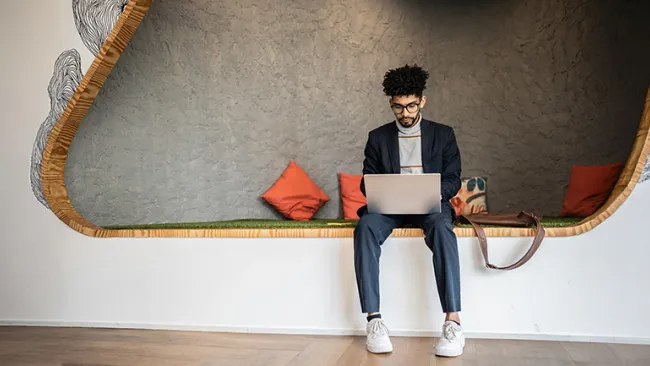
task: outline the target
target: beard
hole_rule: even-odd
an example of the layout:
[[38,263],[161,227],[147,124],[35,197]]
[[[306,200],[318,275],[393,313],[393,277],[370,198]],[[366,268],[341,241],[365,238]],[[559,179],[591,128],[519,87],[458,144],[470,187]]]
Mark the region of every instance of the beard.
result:
[[411,118],[412,117],[407,117],[399,118],[398,121],[400,124],[401,125],[406,128],[411,127],[413,126],[418,119],[420,114],[420,112],[418,112],[418,113],[415,117]]

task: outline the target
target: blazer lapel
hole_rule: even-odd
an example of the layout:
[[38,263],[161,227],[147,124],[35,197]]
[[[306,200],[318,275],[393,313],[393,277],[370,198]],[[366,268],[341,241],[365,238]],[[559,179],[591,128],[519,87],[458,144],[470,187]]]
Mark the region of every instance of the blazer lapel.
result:
[[393,126],[390,133],[388,137],[387,135],[389,154],[391,163],[392,173],[397,174],[401,172],[400,163],[399,147],[398,134],[398,130],[396,125]]
[[420,123],[421,123],[421,143],[422,155],[423,173],[430,173],[430,167],[428,163],[431,161],[431,156],[433,144],[433,126],[428,121],[423,118]]

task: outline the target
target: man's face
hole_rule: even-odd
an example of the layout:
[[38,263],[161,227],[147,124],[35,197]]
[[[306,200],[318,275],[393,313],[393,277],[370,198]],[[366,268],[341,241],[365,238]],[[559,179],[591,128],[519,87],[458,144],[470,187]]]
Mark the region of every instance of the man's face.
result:
[[426,96],[418,97],[414,95],[410,95],[408,96],[394,96],[389,101],[392,110],[395,115],[397,120],[403,127],[412,127],[419,117],[421,110],[426,102]]

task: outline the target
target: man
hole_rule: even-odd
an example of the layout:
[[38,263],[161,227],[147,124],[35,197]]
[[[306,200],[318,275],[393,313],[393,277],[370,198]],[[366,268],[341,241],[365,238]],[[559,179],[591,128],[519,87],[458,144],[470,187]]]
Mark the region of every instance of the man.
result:
[[[408,174],[441,173],[442,212],[428,215],[385,215],[368,212],[366,205],[357,210],[360,218],[354,232],[354,263],[362,311],[367,314],[367,350],[374,353],[392,352],[392,345],[380,313],[379,274],[379,264],[382,245],[394,229],[405,224],[416,225],[424,230],[426,244],[433,253],[433,264],[438,293],[443,311],[446,315],[440,340],[436,346],[436,355],[450,357],[462,355],[465,341],[459,318],[460,304],[460,277],[457,239],[453,230],[453,223],[457,217],[449,200],[455,196],[460,189],[461,159],[454,132],[451,127],[423,119],[422,111],[427,101],[423,94],[429,74],[420,67],[407,65],[387,72],[384,77],[383,86],[396,120],[370,131],[364,153],[363,174]],[[365,195],[365,184],[362,178],[361,191]],[[394,187],[398,190],[408,190],[410,187]]]

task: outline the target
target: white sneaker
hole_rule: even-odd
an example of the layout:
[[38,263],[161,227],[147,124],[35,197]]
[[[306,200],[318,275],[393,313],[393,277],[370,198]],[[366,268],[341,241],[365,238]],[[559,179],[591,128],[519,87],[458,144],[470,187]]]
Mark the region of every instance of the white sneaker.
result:
[[441,338],[436,346],[435,352],[437,356],[448,357],[456,357],[462,355],[465,343],[465,338],[463,332],[462,327],[455,322],[451,321],[446,321],[443,325]]
[[366,330],[367,332],[367,336],[366,347],[369,352],[374,353],[388,353],[393,351],[393,347],[388,335],[389,331],[381,318],[376,318],[368,322]]

